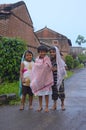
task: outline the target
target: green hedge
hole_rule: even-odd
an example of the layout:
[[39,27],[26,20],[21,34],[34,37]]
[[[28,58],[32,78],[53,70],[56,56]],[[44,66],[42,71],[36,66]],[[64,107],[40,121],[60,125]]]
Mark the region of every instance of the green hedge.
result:
[[71,55],[67,55],[65,58],[65,60],[68,70],[72,69],[74,65],[74,61],[72,56]]
[[13,38],[1,37],[0,40],[0,82],[8,81],[10,82],[17,81],[19,78],[19,74],[20,66],[21,58],[26,48],[26,43],[23,41],[19,39]]

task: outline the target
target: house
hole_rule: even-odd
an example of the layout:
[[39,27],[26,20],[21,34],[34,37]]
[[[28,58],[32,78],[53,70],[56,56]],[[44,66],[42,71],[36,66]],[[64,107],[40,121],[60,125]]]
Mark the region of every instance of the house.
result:
[[58,47],[65,57],[68,53],[69,55],[70,50],[70,46],[72,46],[70,39],[69,39],[65,36],[48,28],[46,27],[44,27],[44,28],[35,32],[41,44],[43,44],[47,46],[52,46],[53,45],[58,46]]
[[83,54],[84,49],[81,47],[71,47],[70,49],[70,53],[75,59],[79,54]]
[[31,49],[31,46],[37,46],[35,47],[39,46],[39,41],[37,37],[34,32],[34,29],[32,20],[25,4],[23,1],[18,2],[13,4],[1,4],[0,7],[0,36],[8,37],[12,37],[13,39],[13,37],[22,39],[22,40],[26,41],[26,42],[30,49],[34,51],[36,54],[36,49],[34,48]]

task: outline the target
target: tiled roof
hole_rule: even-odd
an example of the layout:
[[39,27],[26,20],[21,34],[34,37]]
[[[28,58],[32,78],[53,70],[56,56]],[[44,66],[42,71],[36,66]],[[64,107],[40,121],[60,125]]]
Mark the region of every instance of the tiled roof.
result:
[[18,2],[14,4],[1,4],[0,7],[0,13],[5,13],[6,14],[10,13],[11,10],[15,8],[24,4],[26,4],[22,1]]
[[[31,23],[33,24],[32,20],[29,13],[25,3],[23,2],[25,1],[21,1],[16,3],[10,4],[1,4],[0,7],[0,12],[1,18],[3,14],[6,15],[12,14],[16,16],[18,18],[20,17],[18,16],[16,15],[18,14],[14,14],[12,10],[22,5],[25,5],[25,7],[29,16]],[[20,19],[21,19],[22,18],[20,18]],[[24,20],[23,21],[24,23]],[[32,28],[32,25],[31,26]]]
[[65,39],[66,38],[67,40],[67,37],[55,31],[53,31],[53,30],[46,27],[40,30],[36,31],[36,35],[37,33],[39,36],[39,33],[41,37],[51,37],[58,38],[58,37],[62,39],[62,38]]

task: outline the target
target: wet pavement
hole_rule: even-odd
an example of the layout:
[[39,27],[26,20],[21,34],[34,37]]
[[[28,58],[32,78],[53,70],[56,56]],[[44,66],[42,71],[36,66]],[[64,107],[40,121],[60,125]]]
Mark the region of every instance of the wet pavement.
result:
[[[47,113],[43,112],[45,111],[37,112],[36,110],[38,106],[38,101],[36,98],[33,102],[33,105],[34,109],[32,110],[28,110],[28,106],[26,103],[25,110],[23,111],[19,111],[19,106],[0,106],[0,130],[86,130],[86,68],[84,68],[77,72],[70,78],[66,80],[65,81],[65,91],[66,95],[65,104],[66,110],[64,111],[61,110],[60,104],[60,100],[58,100],[58,105],[57,110],[53,111],[51,110]],[[49,105],[49,110],[52,106],[52,101],[50,98]],[[44,101],[43,103],[43,109],[44,107]]]

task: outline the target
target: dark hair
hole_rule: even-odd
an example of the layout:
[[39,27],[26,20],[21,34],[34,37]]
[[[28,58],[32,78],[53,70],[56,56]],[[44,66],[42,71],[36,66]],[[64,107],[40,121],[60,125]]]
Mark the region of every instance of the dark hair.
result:
[[32,54],[33,57],[33,53],[29,50],[27,50],[24,55],[24,59],[26,55],[26,53]]
[[41,50],[42,51],[48,52],[48,48],[46,46],[42,45],[37,48],[38,54]]
[[51,47],[49,50],[49,51],[54,50],[52,51],[56,51],[55,47]]
[[[53,50],[56,51],[55,47],[51,47],[49,50],[49,51]],[[62,52],[60,50],[60,55],[63,56]]]

